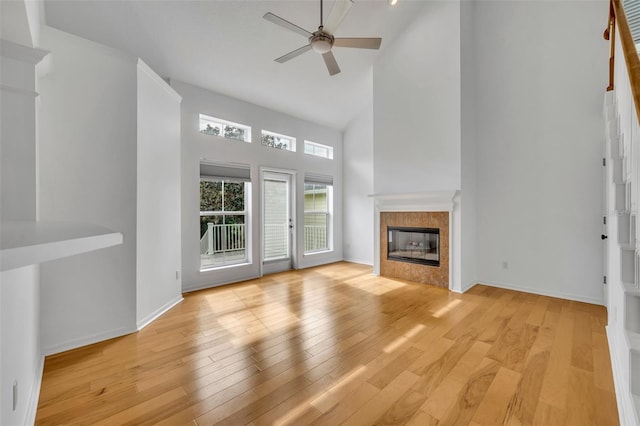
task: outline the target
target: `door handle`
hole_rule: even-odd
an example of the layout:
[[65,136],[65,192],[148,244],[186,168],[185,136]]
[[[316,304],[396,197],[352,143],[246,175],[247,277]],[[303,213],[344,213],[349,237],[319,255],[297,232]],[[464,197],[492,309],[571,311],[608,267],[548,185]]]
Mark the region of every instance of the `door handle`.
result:
[[604,240],[608,238],[608,236],[603,234],[601,236],[601,240]]

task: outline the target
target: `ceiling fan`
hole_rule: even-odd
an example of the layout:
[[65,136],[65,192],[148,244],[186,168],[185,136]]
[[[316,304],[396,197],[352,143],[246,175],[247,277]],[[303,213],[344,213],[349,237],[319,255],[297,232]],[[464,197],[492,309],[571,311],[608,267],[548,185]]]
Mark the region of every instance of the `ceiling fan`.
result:
[[317,31],[313,32],[308,31],[270,12],[265,14],[263,18],[296,33],[306,37],[309,43],[274,60],[280,63],[286,62],[310,50],[312,50],[322,55],[326,66],[330,75],[335,75],[341,71],[332,52],[332,47],[342,47],[372,49],[379,49],[382,39],[380,38],[337,38],[332,35],[344,19],[353,4],[353,0],[336,0],[325,25],[323,22],[323,0],[320,0],[320,24]]

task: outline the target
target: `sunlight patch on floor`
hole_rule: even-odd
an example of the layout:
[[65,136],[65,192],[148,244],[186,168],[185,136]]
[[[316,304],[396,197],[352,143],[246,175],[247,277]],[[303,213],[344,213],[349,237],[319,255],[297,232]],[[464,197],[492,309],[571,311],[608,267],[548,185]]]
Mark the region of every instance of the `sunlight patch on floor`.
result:
[[274,421],[273,425],[286,425],[295,424],[296,419],[302,415],[313,406],[315,407],[321,405],[323,401],[327,399],[349,383],[361,375],[366,371],[366,366],[360,365],[341,376],[338,380],[328,387],[328,389],[306,399],[289,411],[283,416]]
[[453,309],[461,303],[461,299],[456,299],[451,301],[446,305],[432,314],[433,317],[438,318],[442,317],[444,315]]
[[[236,346],[251,344],[259,340],[290,329],[300,324],[300,318],[285,305],[279,302],[268,302],[272,297],[256,285],[248,285],[248,286],[230,291],[221,291],[204,297],[213,314],[220,314],[215,317],[215,322],[233,337],[229,340]],[[204,323],[202,333],[206,336],[218,333],[220,329]]]
[[345,281],[345,283],[352,287],[362,290],[374,295],[382,295],[394,290],[396,290],[405,287],[407,284],[398,281],[387,279],[382,279],[379,277],[372,277],[366,280],[355,278],[354,279]]
[[388,354],[393,352],[399,347],[408,341],[418,333],[426,328],[424,324],[417,324],[411,329],[405,333],[383,348],[383,351]]

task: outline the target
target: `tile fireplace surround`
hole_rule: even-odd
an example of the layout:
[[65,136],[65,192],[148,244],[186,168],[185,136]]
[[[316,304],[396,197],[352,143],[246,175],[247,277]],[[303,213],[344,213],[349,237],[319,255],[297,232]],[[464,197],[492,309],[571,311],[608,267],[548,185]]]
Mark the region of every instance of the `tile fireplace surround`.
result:
[[[387,277],[413,281],[445,288],[449,288],[449,212],[380,212],[380,275]],[[440,230],[440,266],[432,266],[387,259],[388,237],[387,226],[423,228],[436,228]]]
[[[374,235],[374,274],[386,277],[412,281],[449,289],[460,293],[459,272],[454,274],[455,265],[459,265],[452,256],[459,255],[459,243],[455,237],[455,229],[459,229],[459,217],[454,213],[456,190],[450,191],[435,191],[420,193],[390,194],[373,194],[375,212]],[[402,262],[387,259],[388,238],[387,226],[436,228],[440,229],[440,267]]]

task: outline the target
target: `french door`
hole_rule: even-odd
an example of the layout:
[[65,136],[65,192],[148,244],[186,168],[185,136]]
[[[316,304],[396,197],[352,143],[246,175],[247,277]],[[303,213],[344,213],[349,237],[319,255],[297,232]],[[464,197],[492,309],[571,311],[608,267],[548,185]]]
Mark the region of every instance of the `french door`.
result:
[[277,171],[262,171],[262,259],[263,264],[262,273],[266,274],[288,270],[293,268],[294,238],[293,192],[292,187],[293,177],[292,173]]

